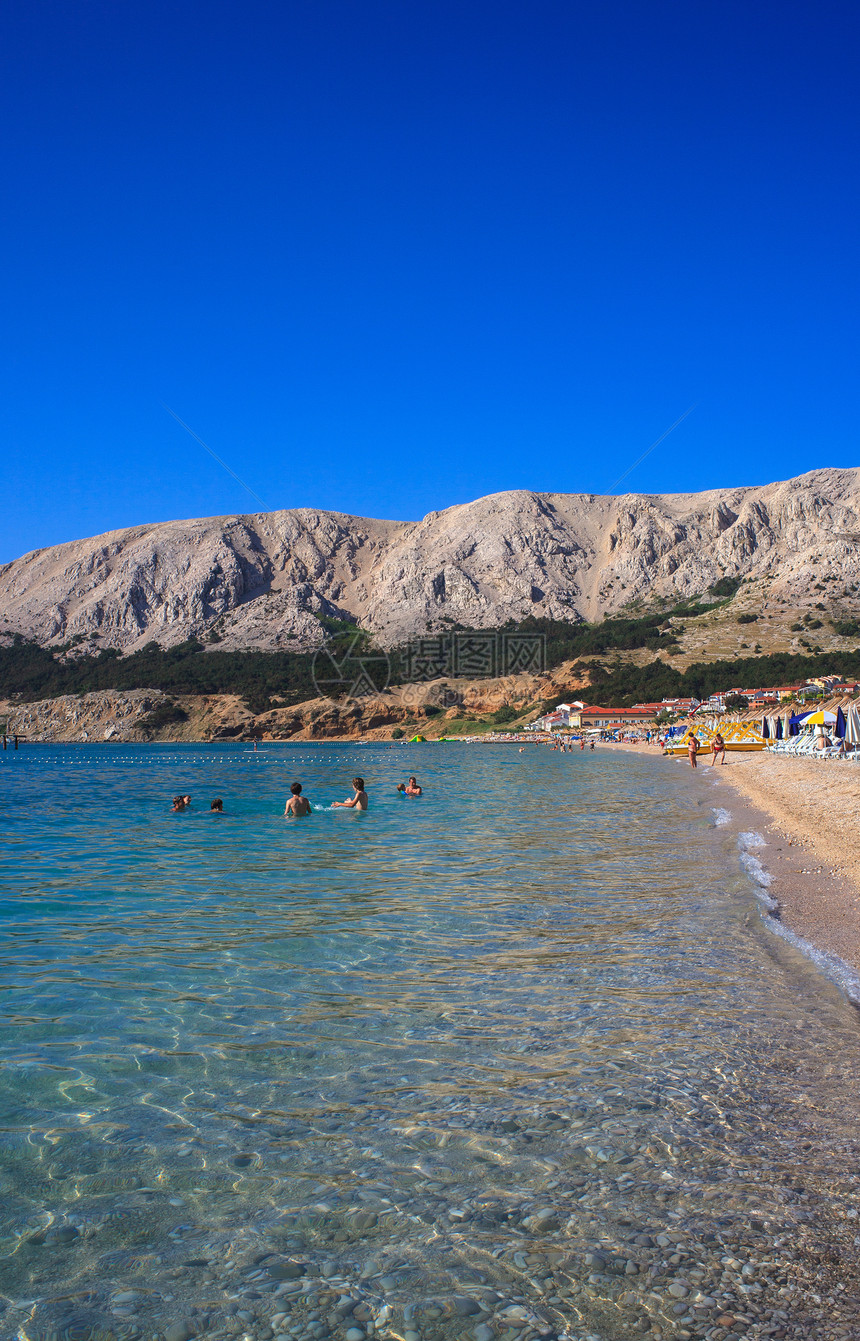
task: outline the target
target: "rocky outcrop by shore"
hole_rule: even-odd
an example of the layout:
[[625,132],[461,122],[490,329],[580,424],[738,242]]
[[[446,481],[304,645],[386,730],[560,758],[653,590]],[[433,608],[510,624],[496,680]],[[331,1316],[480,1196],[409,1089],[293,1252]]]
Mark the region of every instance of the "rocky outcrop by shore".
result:
[[101,691],[28,702],[0,701],[0,722],[5,721],[7,733],[35,743],[239,740],[252,738],[286,740],[389,738],[396,727],[436,737],[465,715],[479,717],[509,707],[525,721],[536,715],[542,702],[562,694],[574,694],[586,683],[575,663],[564,663],[550,672],[474,680],[441,680],[396,686],[376,695],[340,701],[320,697],[290,706],[277,706],[256,715],[238,695],[170,695],[157,690]]
[[534,615],[569,621],[598,619],[642,597],[686,598],[702,592],[723,576],[771,579],[770,598],[794,609],[821,603],[821,595],[856,604],[854,585],[860,581],[860,471],[827,469],[783,483],[694,494],[616,497],[511,491],[429,514],[417,523],[381,521],[306,509],[139,526],[40,550],[0,567],[0,638],[18,633],[45,645],[78,644],[132,651],[153,640],[169,646],[197,636],[225,650],[311,648],[324,641],[319,616],[343,617],[363,625],[385,647],[452,624],[485,629]]

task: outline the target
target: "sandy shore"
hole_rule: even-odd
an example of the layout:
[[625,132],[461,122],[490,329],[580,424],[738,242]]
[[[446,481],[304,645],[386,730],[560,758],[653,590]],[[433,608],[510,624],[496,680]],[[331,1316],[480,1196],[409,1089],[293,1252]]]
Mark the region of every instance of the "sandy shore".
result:
[[[781,921],[799,936],[821,949],[838,956],[860,974],[860,765],[757,753],[729,753],[726,765],[712,768],[709,757],[700,762],[697,774],[715,783],[714,802],[730,811],[741,827],[757,829],[768,843],[760,858],[774,879],[769,892],[777,899]],[[683,777],[691,772],[686,758],[664,758],[663,763]],[[655,754],[654,746],[612,746]]]

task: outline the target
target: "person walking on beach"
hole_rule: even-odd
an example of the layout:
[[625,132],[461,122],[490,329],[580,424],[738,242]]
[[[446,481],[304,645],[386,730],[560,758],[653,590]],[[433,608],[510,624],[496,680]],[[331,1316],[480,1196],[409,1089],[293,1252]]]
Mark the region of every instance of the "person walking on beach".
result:
[[311,807],[307,798],[302,795],[302,785],[298,782],[293,782],[290,787],[291,797],[287,802],[284,814],[296,817],[305,817],[311,813]]
[[725,764],[725,754],[726,750],[724,738],[718,730],[714,736],[712,742],[713,757],[712,760],[712,767],[716,765],[717,761],[717,755],[721,754],[721,766]]
[[364,779],[356,776],[352,781],[355,794],[351,799],[341,802],[337,801],[332,804],[336,808],[356,808],[365,812],[368,808],[368,799],[365,789]]
[[693,769],[697,769],[697,757],[699,745],[696,735],[692,734],[689,739],[688,748],[690,764]]

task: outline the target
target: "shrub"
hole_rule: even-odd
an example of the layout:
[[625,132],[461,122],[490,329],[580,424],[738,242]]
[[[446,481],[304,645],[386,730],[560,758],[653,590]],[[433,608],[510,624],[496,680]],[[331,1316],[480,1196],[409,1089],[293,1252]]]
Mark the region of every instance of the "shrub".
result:
[[730,598],[736,593],[742,583],[743,579],[739,577],[724,576],[709,588],[709,593],[717,597]]
[[516,719],[518,715],[516,709],[509,705],[506,705],[501,707],[492,714],[492,721],[497,724],[504,724],[512,721]]
[[743,613],[737,616],[737,622],[742,625],[749,624],[758,621],[758,615],[753,613]]
[[137,723],[139,728],[149,730],[156,730],[169,725],[188,720],[188,713],[178,704],[172,701],[162,701]]
[[405,733],[403,729],[399,727],[395,727],[392,731],[391,738],[395,740],[399,740],[403,738]]
[[244,702],[248,709],[255,715],[263,713],[271,709],[273,705],[270,696],[265,690],[259,689],[251,689],[244,694]]
[[860,635],[860,620],[848,618],[850,619],[838,619],[832,621],[832,626],[837,635],[844,637],[855,637]]

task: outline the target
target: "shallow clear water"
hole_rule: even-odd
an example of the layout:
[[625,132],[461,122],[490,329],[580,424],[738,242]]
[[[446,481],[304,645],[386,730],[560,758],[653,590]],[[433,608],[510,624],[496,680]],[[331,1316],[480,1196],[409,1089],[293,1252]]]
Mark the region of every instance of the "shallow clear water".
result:
[[[0,888],[0,1336],[75,1338],[158,1336],[173,1325],[203,1336],[338,1338],[349,1328],[414,1341],[579,1336],[857,1335],[858,1015],[829,981],[764,925],[730,814],[716,812],[712,782],[656,757],[555,753],[538,746],[296,746],[33,747],[0,755],[4,851]],[[369,813],[318,811],[302,822],[281,815],[294,776],[317,806],[348,796],[354,771],[368,781]],[[397,796],[395,784],[416,769],[427,792],[419,801]],[[193,810],[170,815],[170,797],[190,790]],[[224,797],[223,818],[207,813],[213,796]]]

